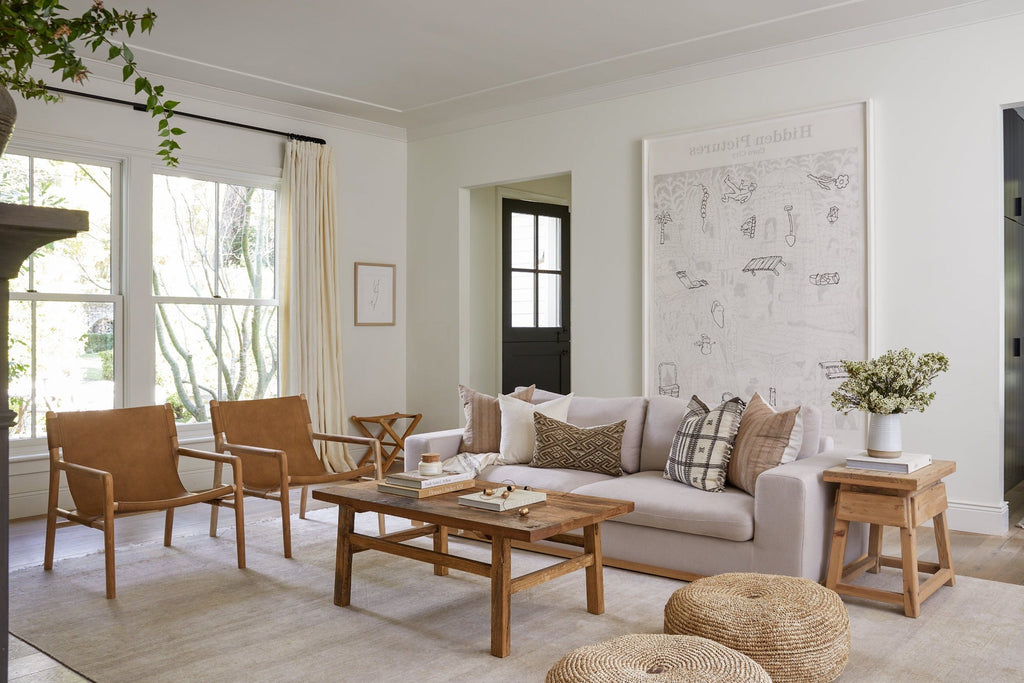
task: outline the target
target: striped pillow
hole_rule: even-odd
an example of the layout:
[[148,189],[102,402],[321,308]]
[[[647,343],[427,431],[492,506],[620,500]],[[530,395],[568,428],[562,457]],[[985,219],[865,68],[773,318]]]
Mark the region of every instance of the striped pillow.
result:
[[795,460],[802,444],[803,430],[802,409],[798,407],[781,412],[777,412],[756,392],[743,414],[728,468],[728,483],[753,495],[758,476],[763,472],[784,463]]
[[[458,389],[466,420],[460,452],[479,453],[499,453],[501,429],[501,413],[499,403],[497,398],[476,391],[463,385],[459,385]],[[532,385],[513,392],[508,396],[529,402],[532,397],[536,385]]]
[[710,492],[724,491],[729,460],[745,405],[738,397],[730,399],[714,409],[709,409],[697,396],[693,396],[673,439],[665,469],[664,477]]

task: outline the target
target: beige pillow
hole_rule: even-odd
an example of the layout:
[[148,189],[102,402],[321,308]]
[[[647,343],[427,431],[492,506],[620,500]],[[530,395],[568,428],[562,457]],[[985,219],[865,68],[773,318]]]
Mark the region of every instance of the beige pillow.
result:
[[535,445],[536,435],[533,418],[535,411],[565,422],[573,394],[571,394],[537,405],[507,396],[499,396],[501,418],[500,455],[498,462],[502,464],[528,464],[532,457]]
[[[459,385],[458,389],[466,420],[460,452],[479,453],[499,453],[501,429],[501,414],[498,399],[476,391],[463,385]],[[528,402],[532,397],[536,385],[532,385],[513,392],[509,396]]]
[[616,476],[622,475],[621,464],[622,443],[627,421],[591,427],[580,427],[554,419],[538,412],[533,416],[536,433],[535,449],[530,463],[531,467],[572,469]]
[[733,485],[753,495],[757,478],[761,473],[778,465],[795,460],[802,444],[803,430],[802,409],[798,407],[778,413],[755,392],[743,414],[728,467],[728,482]]

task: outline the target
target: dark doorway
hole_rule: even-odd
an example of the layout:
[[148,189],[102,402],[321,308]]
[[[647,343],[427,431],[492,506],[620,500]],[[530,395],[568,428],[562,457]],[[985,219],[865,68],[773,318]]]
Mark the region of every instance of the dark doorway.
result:
[[502,391],[507,394],[517,386],[535,384],[540,388],[559,393],[568,393],[570,389],[569,209],[565,206],[506,198],[502,200]]
[[1004,414],[1004,491],[1008,491],[1024,480],[1024,360],[1021,349],[1024,332],[1024,219],[1021,205],[1024,188],[1024,120],[1018,110],[1007,108],[1004,112],[1004,318],[1005,323]]

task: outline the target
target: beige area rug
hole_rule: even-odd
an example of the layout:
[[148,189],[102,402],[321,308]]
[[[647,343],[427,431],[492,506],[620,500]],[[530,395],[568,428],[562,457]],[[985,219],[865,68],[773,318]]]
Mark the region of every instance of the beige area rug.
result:
[[[272,523],[247,525],[248,570],[235,568],[233,533],[229,528],[216,540],[203,535],[176,539],[174,547],[166,549],[158,542],[118,550],[118,599],[105,600],[102,554],[59,560],[51,573],[34,566],[10,575],[10,631],[71,668],[96,681],[270,681],[293,680],[370,681],[542,681],[548,668],[570,649],[631,632],[661,633],[664,602],[682,583],[614,569],[605,569],[606,613],[599,616],[586,613],[583,571],[575,573],[512,596],[512,656],[500,660],[489,655],[489,586],[486,579],[453,571],[449,577],[434,577],[430,565],[370,551],[355,555],[351,608],[338,608],[332,604],[336,511],[329,509],[310,512],[310,520],[293,520],[294,560],[281,558],[279,525]],[[1019,625],[1024,609],[1024,587],[959,577],[955,588],[944,587],[924,604],[922,617],[913,621],[891,606],[854,599],[847,600],[852,623],[853,651],[842,681],[1010,681],[1024,677],[1024,634]],[[535,553],[515,552],[513,575],[542,567],[554,560]],[[453,539],[451,551],[489,561],[489,546]],[[357,515],[357,527],[367,534],[376,532],[375,515]],[[870,578],[899,584],[896,573]],[[408,523],[389,518],[389,531]]]

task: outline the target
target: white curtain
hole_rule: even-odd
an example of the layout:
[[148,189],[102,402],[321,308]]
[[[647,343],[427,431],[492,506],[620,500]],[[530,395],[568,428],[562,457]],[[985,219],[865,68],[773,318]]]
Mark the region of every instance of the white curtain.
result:
[[[342,376],[339,265],[337,249],[335,171],[332,149],[327,145],[292,140],[287,142],[283,178],[283,212],[285,228],[282,345],[282,384],[285,395],[304,393],[309,403],[314,429],[327,433],[344,434],[345,418]],[[336,472],[354,469],[356,465],[341,444],[316,442],[323,448],[324,463]]]

